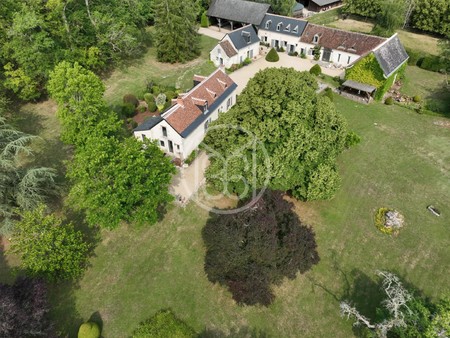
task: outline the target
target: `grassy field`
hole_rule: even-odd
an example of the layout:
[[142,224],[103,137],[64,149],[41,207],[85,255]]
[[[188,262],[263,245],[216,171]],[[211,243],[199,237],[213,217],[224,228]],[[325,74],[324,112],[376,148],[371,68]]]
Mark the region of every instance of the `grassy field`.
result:
[[[416,114],[400,107],[375,104],[364,106],[336,96],[336,105],[348,121],[350,128],[362,136],[361,144],[343,153],[339,160],[340,172],[343,178],[343,187],[332,201],[309,203],[296,203],[296,210],[302,219],[313,226],[316,234],[321,261],[313,270],[275,288],[276,300],[270,307],[238,307],[224,288],[209,283],[203,271],[204,248],[201,237],[201,230],[208,216],[207,212],[192,203],[185,209],[172,207],[162,222],[154,226],[140,229],[123,227],[112,232],[102,231],[102,239],[91,261],[91,266],[77,287],[59,288],[53,292],[54,316],[66,330],[74,330],[81,320],[87,320],[94,312],[102,318],[105,337],[126,337],[143,320],[162,308],[171,308],[198,331],[204,331],[207,337],[239,336],[250,329],[273,337],[348,337],[353,335],[351,323],[339,318],[338,301],[343,298],[351,300],[368,316],[374,316],[374,307],[380,299],[374,276],[375,269],[386,269],[396,272],[409,284],[423,291],[424,295],[436,298],[449,291],[450,241],[448,234],[449,217],[446,206],[450,205],[450,136],[449,129],[438,124],[447,119]],[[373,216],[376,209],[383,206],[393,207],[401,211],[406,219],[406,226],[397,237],[390,237],[379,232],[373,224]],[[438,219],[426,210],[427,204],[433,204],[444,212]]]
[[161,63],[156,61],[156,48],[152,47],[140,58],[112,72],[104,82],[106,87],[105,98],[110,104],[120,104],[124,95],[129,93],[137,95],[141,95],[145,93],[146,83],[152,79],[158,84],[169,86],[174,86],[184,91],[191,88],[193,84],[192,79],[194,74],[204,75],[208,75],[217,68],[209,61],[209,51],[217,44],[217,40],[201,35],[201,48],[202,52],[200,57],[184,64],[173,64]]
[[425,106],[430,105],[435,106],[435,110],[438,110],[442,112],[444,116],[450,117],[450,86],[446,86],[446,76],[439,73],[427,71],[417,67],[407,67],[405,77],[404,83],[400,91],[410,96],[418,95],[425,100]]

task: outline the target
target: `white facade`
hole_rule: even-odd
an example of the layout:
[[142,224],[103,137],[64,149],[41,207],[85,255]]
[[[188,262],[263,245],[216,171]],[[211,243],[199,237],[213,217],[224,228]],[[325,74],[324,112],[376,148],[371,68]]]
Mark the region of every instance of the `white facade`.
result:
[[269,43],[271,47],[276,47],[274,48],[280,47],[284,48],[287,53],[292,52],[292,53],[296,51],[300,54],[299,45],[299,38],[295,36],[280,33],[267,30],[260,28],[258,32],[258,35],[261,41],[265,43]]
[[216,67],[223,65],[227,68],[229,68],[234,64],[239,64],[243,62],[247,58],[254,59],[259,52],[259,41],[248,45],[238,50],[234,47],[232,42],[227,34],[221,41],[228,41],[232,45],[234,50],[237,54],[233,56],[229,57],[227,55],[219,43],[218,43],[210,53],[210,60],[214,63]]
[[[361,57],[359,55],[346,52],[337,49],[332,49],[329,58],[329,62],[332,62],[336,64],[339,64],[345,67],[351,64]],[[308,58],[313,59],[313,50],[315,46],[314,44],[309,44],[302,42],[298,42],[298,52],[300,55],[303,51]],[[322,46],[320,53],[320,60],[322,60],[324,55],[324,49]]]
[[[183,137],[164,119],[149,130],[139,131],[134,131],[134,135],[137,139],[142,140],[146,138],[157,141],[157,143],[161,150],[170,155],[179,158],[183,161],[200,145],[206,133],[207,126],[218,118],[219,114],[227,111],[236,103],[236,94],[234,89],[222,102],[218,107],[211,112],[209,116],[186,137]],[[162,118],[169,116],[172,110],[170,110],[163,114]]]

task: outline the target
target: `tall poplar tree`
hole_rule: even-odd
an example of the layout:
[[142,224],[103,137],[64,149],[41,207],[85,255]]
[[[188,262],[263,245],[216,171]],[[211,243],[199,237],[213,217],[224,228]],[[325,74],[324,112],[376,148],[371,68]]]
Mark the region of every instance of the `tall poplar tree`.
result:
[[199,9],[198,3],[193,0],[180,1],[174,0],[157,0],[155,3],[155,30],[156,28],[155,40],[157,51],[157,57],[159,61],[172,63],[179,62],[185,62],[195,58],[200,54],[198,28],[196,20]]

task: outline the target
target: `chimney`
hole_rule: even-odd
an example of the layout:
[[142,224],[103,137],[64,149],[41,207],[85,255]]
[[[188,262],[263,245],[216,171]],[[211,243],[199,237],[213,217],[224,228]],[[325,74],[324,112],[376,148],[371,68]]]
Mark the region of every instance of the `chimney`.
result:
[[176,100],[176,103],[181,106],[184,106],[183,98],[180,96],[178,96]]

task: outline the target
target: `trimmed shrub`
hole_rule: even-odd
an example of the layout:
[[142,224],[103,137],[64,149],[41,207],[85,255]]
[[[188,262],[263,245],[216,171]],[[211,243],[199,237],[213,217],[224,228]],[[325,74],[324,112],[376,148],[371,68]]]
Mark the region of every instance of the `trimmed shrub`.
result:
[[329,87],[327,87],[324,91],[324,96],[328,97],[332,103],[334,100],[334,98],[332,89]]
[[172,104],[171,101],[166,101],[163,107],[163,110],[165,110],[170,107],[171,107]]
[[122,111],[123,116],[128,117],[132,117],[136,115],[136,110],[135,106],[129,103],[124,103],[122,106],[121,113]]
[[300,54],[300,58],[305,59],[306,59],[306,55],[304,52]]
[[197,336],[194,330],[184,322],[178,318],[169,310],[160,310],[153,316],[149,319],[139,325],[137,329],[132,333],[132,338],[161,338],[165,337],[188,338],[193,338]]
[[244,58],[243,65],[246,66],[248,65],[252,62],[251,59],[247,57],[245,60]]
[[134,120],[132,119],[134,118],[127,118],[127,122],[129,126],[133,129],[137,127],[138,125],[138,123]]
[[149,104],[151,102],[155,102],[155,100],[154,96],[150,93],[145,93],[144,95],[144,99],[147,104]]
[[450,61],[448,61],[438,56],[430,55],[428,55],[418,60],[417,65],[418,66],[423,69],[435,72],[439,72],[442,70],[446,70],[450,69]]
[[154,95],[158,95],[161,91],[159,86],[155,85],[153,85],[152,88],[152,92]]
[[130,104],[136,107],[139,105],[139,101],[137,97],[135,95],[131,94],[125,94],[123,98],[123,103],[126,104]]
[[197,150],[192,151],[189,155],[184,161],[184,163],[188,164],[189,166],[192,163],[199,154],[200,153],[199,150],[195,149]]
[[143,113],[147,111],[145,110],[147,110],[145,106],[141,105],[142,106],[138,106],[137,110],[139,113]]
[[320,75],[322,73],[320,65],[316,64],[310,68],[309,73],[316,76]]
[[274,48],[271,48],[271,49],[267,55],[266,54],[265,60],[269,62],[275,62],[279,61],[279,56],[277,52]]
[[155,102],[153,101],[152,101],[148,103],[148,108],[149,112],[155,112],[157,110],[157,106]]
[[78,332],[78,338],[100,338],[100,336],[101,332],[98,324],[94,322],[86,322],[81,325]]
[[201,27],[205,28],[209,27],[209,20],[206,14],[208,12],[204,11],[201,16]]
[[169,102],[173,99],[177,97],[177,93],[174,91],[166,91],[165,93],[167,101],[169,101]]
[[413,102],[418,103],[421,101],[421,97],[419,95],[415,95],[413,98]]
[[388,97],[385,101],[385,104],[387,105],[391,105],[395,102],[394,101],[392,97]]

